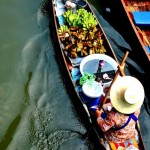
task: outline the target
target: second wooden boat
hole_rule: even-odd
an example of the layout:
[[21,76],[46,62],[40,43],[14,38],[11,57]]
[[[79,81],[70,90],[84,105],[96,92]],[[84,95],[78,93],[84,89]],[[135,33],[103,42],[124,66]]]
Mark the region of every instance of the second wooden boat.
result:
[[150,61],[150,1],[148,0],[121,0],[122,5],[130,23],[138,39],[141,46],[141,50],[142,48],[144,52],[148,61]]
[[[118,61],[112,48],[102,28],[90,6],[90,4],[86,1],[71,1],[71,6],[78,6],[70,9],[66,8],[65,1],[57,0],[51,0],[50,3],[51,10],[50,19],[50,34],[52,38],[54,43],[54,47],[56,48],[56,52],[60,62],[59,64],[62,66],[63,74],[69,86],[69,89],[73,95],[74,102],[78,104],[78,108],[79,107],[83,109],[82,117],[84,114],[84,119],[88,121],[91,125],[93,129],[94,135],[96,136],[99,143],[100,149],[105,149],[101,144],[100,140],[103,136],[103,131],[102,133],[97,125],[95,117],[87,105],[87,104],[83,99],[81,95],[80,86],[78,83],[80,76],[78,76],[82,71],[80,62],[84,63],[83,62],[87,57],[91,55],[93,60],[98,60],[103,58],[107,58],[110,66],[113,66],[113,70],[111,70],[111,80],[113,79],[117,70]],[[139,137],[140,141],[139,146],[143,150],[144,150],[144,146],[139,126],[137,122],[137,128],[139,132]],[[92,22],[95,22],[95,26],[91,26],[87,25],[88,19],[92,19]],[[81,20],[80,15],[75,13],[79,11],[80,13],[84,12],[85,14],[81,16],[85,19]],[[86,20],[86,25],[82,26],[83,20]],[[64,20],[64,14],[69,21]],[[84,18],[86,16],[90,16],[92,18]],[[108,78],[102,82],[106,83],[106,81]],[[80,26],[76,26],[77,23]],[[71,23],[73,20],[74,24]],[[104,78],[100,76],[101,79]],[[108,72],[108,70],[104,72]],[[87,68],[91,69],[90,67]]]

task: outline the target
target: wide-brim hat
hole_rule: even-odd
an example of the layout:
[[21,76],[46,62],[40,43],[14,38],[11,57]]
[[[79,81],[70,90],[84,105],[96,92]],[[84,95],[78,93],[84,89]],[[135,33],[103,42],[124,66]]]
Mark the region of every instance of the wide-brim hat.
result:
[[145,94],[143,86],[139,80],[134,77],[130,76],[123,76],[125,77],[120,77],[116,79],[116,80],[113,84],[110,91],[110,99],[113,106],[116,110],[122,113],[126,114],[130,114],[134,112],[140,108],[143,103]]

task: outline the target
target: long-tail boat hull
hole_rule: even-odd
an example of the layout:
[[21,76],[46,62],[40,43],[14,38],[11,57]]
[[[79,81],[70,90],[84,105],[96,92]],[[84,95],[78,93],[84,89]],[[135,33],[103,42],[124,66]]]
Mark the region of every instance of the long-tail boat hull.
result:
[[[87,117],[84,117],[84,119],[89,121],[90,124],[92,124],[93,131],[95,134],[97,140],[100,145],[100,149],[106,149],[101,145],[100,140],[100,138],[103,137],[103,133],[99,128],[97,124],[95,116],[89,111],[85,104],[82,100],[77,90],[76,91],[76,87],[72,78],[71,72],[71,68],[73,68],[72,63],[71,65],[70,61],[66,55],[65,56],[64,50],[62,47],[62,43],[59,36],[58,31],[59,27],[60,27],[56,13],[55,7],[54,0],[51,0],[50,3],[51,10],[50,21],[50,25],[49,23],[50,29],[50,36],[51,36],[53,40],[54,46],[56,49],[56,53],[58,57],[60,62],[59,63],[63,71],[63,74],[66,80],[67,80],[67,84],[69,85],[69,89],[73,95],[73,98],[78,105],[78,107],[83,108],[83,113],[81,114]],[[98,23],[98,27],[101,31],[102,34],[103,44],[106,50],[107,50],[105,54],[111,57],[115,60],[116,60],[116,63],[118,63],[117,59],[113,50],[102,28],[100,24],[101,23]],[[144,150],[144,146],[140,130],[139,125],[137,122],[137,128],[139,132],[140,141],[139,146],[140,146],[142,150]],[[83,9],[85,9],[91,12],[95,17],[97,19],[92,10],[89,3],[86,0],[87,6]]]

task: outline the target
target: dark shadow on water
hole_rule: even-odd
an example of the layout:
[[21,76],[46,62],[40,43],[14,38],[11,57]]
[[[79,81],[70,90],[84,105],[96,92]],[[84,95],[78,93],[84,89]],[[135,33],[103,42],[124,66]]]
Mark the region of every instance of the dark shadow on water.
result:
[[30,99],[29,91],[29,87],[32,76],[32,72],[29,72],[28,77],[28,79],[24,87],[24,92],[25,96],[24,97],[24,103],[27,104],[29,103],[29,97]]
[[20,122],[21,118],[21,117],[19,114],[15,119],[14,121],[13,119],[13,121],[10,125],[6,133],[3,138],[0,142],[0,150],[5,150],[10,143],[13,137],[13,133],[14,134],[17,127]]

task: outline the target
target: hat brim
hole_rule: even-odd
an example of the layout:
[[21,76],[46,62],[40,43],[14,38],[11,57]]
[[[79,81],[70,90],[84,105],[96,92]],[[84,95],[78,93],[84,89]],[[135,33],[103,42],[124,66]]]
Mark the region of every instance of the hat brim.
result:
[[[133,77],[129,76],[125,76],[123,77],[117,78],[113,85],[112,86],[110,92],[110,99],[113,106],[116,110],[122,113],[126,114],[130,114],[134,112],[140,108],[143,103],[144,99],[144,95],[145,95],[143,86],[140,82],[140,81]],[[125,92],[128,87],[132,87],[137,89],[138,101],[136,103],[132,104],[130,104],[125,100],[124,95]]]

